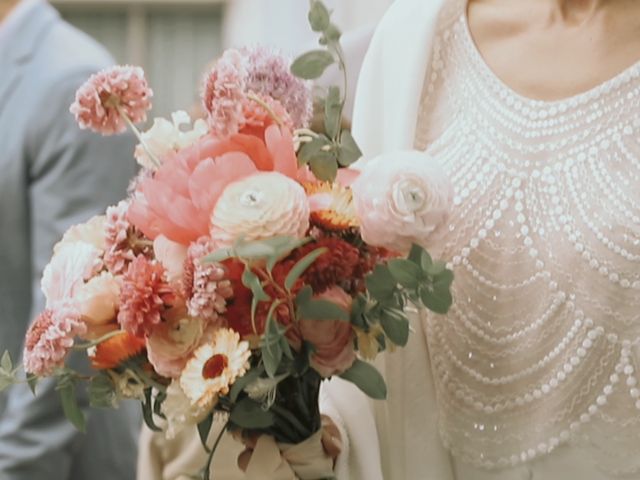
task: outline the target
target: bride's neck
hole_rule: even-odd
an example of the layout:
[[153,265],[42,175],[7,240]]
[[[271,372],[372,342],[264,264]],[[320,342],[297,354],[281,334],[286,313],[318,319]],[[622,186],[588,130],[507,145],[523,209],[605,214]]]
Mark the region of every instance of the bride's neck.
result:
[[621,2],[623,0],[539,0],[539,6],[544,9],[550,22],[557,21],[562,21],[566,23],[582,23],[590,19],[600,11],[605,8]]

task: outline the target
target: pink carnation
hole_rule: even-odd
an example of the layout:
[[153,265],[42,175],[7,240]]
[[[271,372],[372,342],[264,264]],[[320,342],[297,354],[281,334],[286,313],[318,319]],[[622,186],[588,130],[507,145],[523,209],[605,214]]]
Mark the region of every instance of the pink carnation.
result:
[[237,50],[229,49],[223,55],[215,64],[204,80],[203,101],[204,108],[208,113],[208,122],[213,136],[224,137],[237,133],[243,121],[242,105],[245,98],[245,81],[246,73],[243,56]]
[[127,219],[127,213],[129,206],[129,201],[123,200],[116,205],[108,208],[106,212],[105,233],[105,242],[106,246],[103,262],[112,274],[117,275],[122,273],[126,270],[127,264],[135,258],[135,254],[129,245],[128,238],[131,225]]
[[82,129],[90,129],[96,132],[106,135],[123,132],[127,128],[127,123],[123,117],[124,114],[134,123],[146,121],[146,113],[151,107],[150,99],[153,94],[147,83],[142,68],[130,66],[113,66],[91,76],[77,91],[75,101],[70,108],[70,112],[75,115],[77,121]]
[[147,335],[152,331],[153,327],[161,322],[161,314],[174,299],[174,294],[165,277],[165,270],[160,264],[149,260],[142,255],[138,255],[130,264],[126,272],[123,276],[120,297],[120,310],[118,316],[118,321],[122,328],[132,334],[138,336]]
[[64,365],[64,361],[74,342],[74,337],[86,334],[86,326],[81,320],[80,313],[74,308],[63,305],[55,309],[46,309],[39,315],[30,327],[26,335],[24,354],[24,367],[27,372],[40,376],[46,376],[52,374],[55,369]]
[[252,91],[262,96],[268,96],[281,103],[289,114],[293,122],[294,128],[306,127],[312,115],[313,100],[309,83],[294,76],[290,70],[291,60],[275,50],[263,47],[258,47],[249,49],[244,49],[240,52],[246,57],[246,68],[247,72],[246,85],[247,91]]
[[219,263],[202,263],[203,258],[214,251],[209,239],[205,237],[190,246],[185,266],[184,287],[189,315],[199,318],[208,322],[216,322],[226,310],[227,300],[233,296],[233,291],[230,281],[225,279],[225,270]]

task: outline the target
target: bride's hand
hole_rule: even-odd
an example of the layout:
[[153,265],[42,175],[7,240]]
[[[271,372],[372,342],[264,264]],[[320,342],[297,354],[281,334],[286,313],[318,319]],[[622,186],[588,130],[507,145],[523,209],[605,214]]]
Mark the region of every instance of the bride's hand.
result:
[[[334,421],[328,416],[322,414],[322,443],[325,453],[335,462],[342,450],[342,440],[340,432]],[[238,466],[242,471],[246,471],[250,462],[252,455],[257,443],[259,436],[258,434],[248,434],[241,433],[233,435],[244,444],[245,449],[238,457]]]

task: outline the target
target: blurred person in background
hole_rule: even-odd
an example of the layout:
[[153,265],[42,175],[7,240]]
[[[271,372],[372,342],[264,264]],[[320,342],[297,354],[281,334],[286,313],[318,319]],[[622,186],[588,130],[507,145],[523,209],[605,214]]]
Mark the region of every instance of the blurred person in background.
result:
[[[0,192],[0,350],[8,349],[13,358],[17,358],[30,320],[45,306],[40,287],[41,273],[51,255],[53,246],[70,225],[86,220],[122,198],[134,170],[132,139],[127,136],[107,140],[94,134],[80,131],[68,110],[78,86],[93,73],[111,64],[113,60],[101,46],[63,21],[52,7],[43,0],[0,0]],[[86,436],[77,432],[64,416],[54,384],[44,381],[38,385],[38,396],[34,397],[27,386],[19,386],[0,396],[0,480],[129,480],[134,478],[138,416],[124,405],[116,412],[93,411],[89,414]],[[80,398],[81,406],[88,406],[87,397]]]

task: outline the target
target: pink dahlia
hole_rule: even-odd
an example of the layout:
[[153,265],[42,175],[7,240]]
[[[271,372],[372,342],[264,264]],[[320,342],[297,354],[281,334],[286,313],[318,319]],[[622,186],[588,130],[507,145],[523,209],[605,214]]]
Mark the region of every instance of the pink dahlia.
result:
[[247,72],[246,85],[247,90],[263,96],[268,96],[281,103],[289,114],[293,122],[294,128],[306,127],[311,119],[313,102],[309,83],[294,76],[290,70],[291,60],[278,51],[263,47],[250,48],[241,51],[246,57],[246,68]]
[[146,113],[151,107],[150,99],[153,94],[147,83],[142,68],[130,66],[114,66],[94,74],[78,89],[74,103],[70,106],[70,112],[75,115],[77,121],[82,129],[88,128],[96,132],[106,135],[123,132],[128,127],[124,115],[133,123],[146,121]]
[[226,272],[223,266],[217,263],[202,263],[205,256],[215,251],[209,239],[205,238],[191,245],[189,249],[185,267],[184,286],[185,296],[187,300],[188,312],[190,316],[199,318],[208,322],[216,322],[226,309],[227,300],[233,296],[233,290],[230,281],[226,278]]
[[74,308],[66,305],[62,305],[54,309],[46,309],[34,321],[27,332],[24,351],[24,367],[27,372],[40,376],[46,376],[52,374],[55,369],[64,365],[64,361],[74,342],[74,337],[86,334],[86,326],[81,320],[81,314]]
[[122,280],[120,299],[120,310],[118,314],[118,321],[122,328],[132,334],[138,336],[148,335],[152,331],[154,326],[161,322],[161,313],[174,301],[174,294],[165,277],[165,270],[159,263],[151,261],[140,254],[130,264]]
[[228,49],[217,61],[204,80],[203,95],[203,105],[208,114],[208,121],[212,134],[218,137],[223,137],[237,133],[243,120],[242,106],[245,95],[245,83],[246,73],[243,56],[238,50]]

